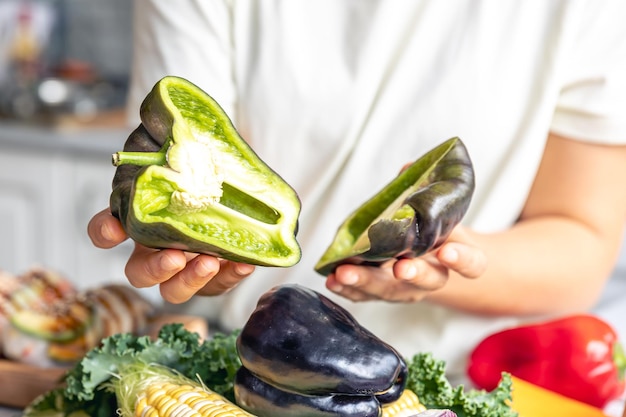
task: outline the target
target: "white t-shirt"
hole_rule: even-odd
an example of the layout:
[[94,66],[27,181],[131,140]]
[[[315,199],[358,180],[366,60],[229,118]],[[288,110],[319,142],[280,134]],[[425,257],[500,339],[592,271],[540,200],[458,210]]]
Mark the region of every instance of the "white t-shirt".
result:
[[362,324],[407,355],[428,350],[447,361],[450,376],[462,375],[467,351],[485,335],[515,322],[516,318],[486,319],[427,303],[399,304],[380,302],[352,303],[330,294],[313,268],[344,218],[397,174],[401,167],[450,137],[458,136],[465,142],[475,166],[476,190],[464,223],[482,232],[492,232],[508,228],[519,215],[536,172],[549,130],[577,139],[607,143],[626,143],[626,2],[620,0],[440,1],[292,0],[234,1],[141,1],[136,3],[135,61],[129,109],[133,121],[138,123],[138,105],[156,81],[166,74],[185,77],[212,95],[225,109],[244,138],[299,193],[303,207],[298,238],[304,252],[301,262],[291,269],[257,268],[257,272],[224,298],[198,298],[188,305],[208,315],[215,314],[226,328],[242,326],[262,293],[278,283],[297,282],[322,292],[348,308]]

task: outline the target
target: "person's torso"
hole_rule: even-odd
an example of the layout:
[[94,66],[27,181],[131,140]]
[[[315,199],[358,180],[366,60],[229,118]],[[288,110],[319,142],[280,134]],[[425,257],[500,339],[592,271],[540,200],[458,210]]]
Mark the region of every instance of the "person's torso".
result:
[[[300,264],[288,269],[261,268],[227,296],[219,317],[226,327],[242,326],[262,292],[280,283],[298,282],[325,293],[324,278],[312,270],[343,219],[396,175],[404,165],[450,137],[457,136],[467,145],[476,173],[477,186],[465,224],[489,232],[507,227],[517,218],[535,174],[547,136],[559,89],[559,54],[562,46],[556,22],[565,17],[562,2],[457,2],[454,9],[448,3],[433,1],[285,1],[235,2],[233,13],[233,73],[236,101],[231,117],[243,137],[250,141],[256,152],[297,190],[303,203],[298,238],[304,251]],[[466,350],[485,335],[513,320],[488,320],[424,303],[410,304],[368,303],[355,304],[332,296],[347,308],[367,327],[407,355],[417,351],[431,350],[460,372]]]

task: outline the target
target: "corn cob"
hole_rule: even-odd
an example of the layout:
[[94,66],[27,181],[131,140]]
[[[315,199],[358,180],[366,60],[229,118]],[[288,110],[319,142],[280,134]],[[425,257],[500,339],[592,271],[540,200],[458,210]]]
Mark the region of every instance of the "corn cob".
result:
[[174,383],[155,384],[147,388],[146,392],[138,398],[135,410],[135,417],[204,417],[243,417],[252,415],[230,402],[220,395],[200,387],[185,384],[181,385]]
[[399,399],[382,407],[382,417],[409,417],[414,416],[420,412],[425,411],[426,407],[420,403],[418,396],[412,391],[408,389],[405,389]]
[[118,406],[118,416],[123,417],[255,417],[221,395],[204,386],[201,382],[186,377],[171,368],[155,364],[139,363],[131,363],[118,369],[117,376],[110,383],[116,395]]

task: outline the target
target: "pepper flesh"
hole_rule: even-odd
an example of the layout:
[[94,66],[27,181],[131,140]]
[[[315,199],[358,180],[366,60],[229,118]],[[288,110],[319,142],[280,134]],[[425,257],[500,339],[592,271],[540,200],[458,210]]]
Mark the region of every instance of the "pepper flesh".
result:
[[315,270],[322,275],[328,275],[338,266],[345,263],[371,265],[379,265],[390,259],[417,257],[441,245],[464,216],[469,206],[475,185],[473,166],[466,148],[461,139],[454,137],[442,143],[411,164],[375,195],[354,211],[338,229],[333,241],[315,266]]
[[586,314],[579,314],[503,330],[487,337],[476,346],[469,357],[468,376],[477,387],[491,391],[497,384],[503,371],[533,384],[602,409],[608,402],[621,396],[625,389],[624,378],[626,359],[615,332],[610,325],[598,317]]
[[240,136],[223,110],[210,96],[188,81],[178,77],[169,76],[161,79],[143,101],[140,111],[142,124],[129,136],[122,152],[114,153],[113,160],[117,167],[110,202],[112,214],[119,218],[127,234],[134,240],[146,246],[156,248],[174,248],[199,253],[204,253],[236,261],[259,265],[288,267],[300,261],[301,250],[295,238],[300,210],[300,202],[297,194],[281,177],[259,158]]

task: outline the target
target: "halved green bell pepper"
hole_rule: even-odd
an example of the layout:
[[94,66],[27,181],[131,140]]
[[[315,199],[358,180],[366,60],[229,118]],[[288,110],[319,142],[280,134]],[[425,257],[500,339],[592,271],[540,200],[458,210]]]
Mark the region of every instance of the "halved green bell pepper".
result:
[[338,229],[333,241],[315,266],[315,270],[322,275],[328,275],[340,265],[345,263],[371,265],[379,265],[391,259],[417,257],[441,245],[464,216],[469,206],[475,185],[473,166],[466,148],[462,141],[455,137],[444,142],[428,152],[405,169],[381,190],[352,213]]
[[119,219],[130,238],[146,246],[156,248],[175,248],[197,253],[204,253],[235,261],[258,265],[288,267],[300,261],[301,251],[296,236],[301,205],[297,193],[251,149],[241,137],[226,114],[216,101],[195,85],[180,77],[166,76],[158,82],[144,100],[140,108],[141,124],[129,137],[122,152],[113,154],[113,163],[117,166],[110,202],[112,214]]

